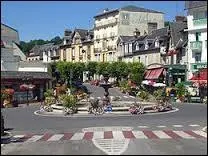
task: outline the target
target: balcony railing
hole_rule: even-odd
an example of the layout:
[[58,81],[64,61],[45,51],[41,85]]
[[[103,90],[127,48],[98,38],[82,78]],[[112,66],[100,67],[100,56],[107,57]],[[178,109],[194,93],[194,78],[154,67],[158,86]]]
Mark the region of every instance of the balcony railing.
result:
[[202,42],[200,41],[192,41],[194,42],[190,42],[190,46],[191,50],[196,50],[200,51],[202,48]]
[[196,26],[207,25],[207,19],[205,18],[203,19],[194,19],[193,21],[193,25]]

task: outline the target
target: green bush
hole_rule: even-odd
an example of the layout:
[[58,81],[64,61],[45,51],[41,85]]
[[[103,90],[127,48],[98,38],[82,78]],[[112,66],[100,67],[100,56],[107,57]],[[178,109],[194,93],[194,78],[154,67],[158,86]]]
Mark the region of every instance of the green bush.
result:
[[47,97],[52,97],[53,95],[53,90],[51,89],[47,89],[45,93],[44,91],[44,96]]
[[63,100],[63,106],[67,108],[71,108],[71,109],[75,108],[77,103],[77,99],[76,96],[72,95],[64,95],[62,96]]
[[158,89],[154,91],[153,94],[153,95],[157,101],[164,99],[165,97],[163,89]]
[[184,83],[179,83],[177,84],[176,85],[176,89],[177,87],[176,92],[177,96],[180,97],[185,96],[186,93],[186,89]]
[[137,95],[142,101],[148,101],[149,99],[149,93],[148,92],[143,90],[144,91],[140,91]]

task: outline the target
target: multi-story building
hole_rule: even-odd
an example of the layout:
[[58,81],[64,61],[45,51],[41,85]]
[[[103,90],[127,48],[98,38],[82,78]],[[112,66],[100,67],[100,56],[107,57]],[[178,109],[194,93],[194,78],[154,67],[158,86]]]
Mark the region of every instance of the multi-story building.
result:
[[27,61],[43,61],[41,62],[46,63],[57,62],[59,60],[60,56],[60,52],[59,45],[54,45],[54,43],[47,43],[49,44],[40,45],[36,45],[30,50],[28,55],[27,57]]
[[76,62],[85,62],[92,61],[94,56],[93,36],[93,33],[94,32],[83,29],[76,29],[72,32],[68,30],[64,32],[66,33],[65,34],[63,43],[60,47],[60,59],[61,61]]
[[[48,87],[51,76],[47,72],[47,68],[44,64],[36,63],[35,62],[31,63],[26,62],[26,57],[19,47],[19,36],[18,31],[4,24],[1,24],[1,89],[6,88],[11,88],[15,90],[14,95],[14,99],[15,99],[19,102],[25,102],[27,99],[27,94],[29,100],[33,99],[35,96],[40,101],[43,97],[43,93]],[[32,84],[36,86],[34,90],[30,90],[28,95],[25,90],[24,92],[20,90],[20,85],[25,84],[23,83]]]
[[154,80],[158,79],[160,75],[164,74],[163,77],[168,80],[169,83],[175,82],[176,83],[181,81],[185,81],[186,77],[186,69],[187,55],[186,51],[187,39],[187,33],[183,31],[186,26],[186,21],[178,21],[171,24],[167,27],[159,29],[153,31],[147,35],[139,36],[135,32],[135,36],[120,36],[118,42],[118,50],[120,54],[119,59],[126,62],[142,62],[147,68],[149,75],[144,77],[147,79],[154,79]]
[[111,10],[105,9],[104,12],[98,15],[94,16],[95,21],[94,28],[94,35],[95,61],[117,61],[117,59],[119,55],[117,52],[117,44],[116,44],[119,36],[131,36],[133,35],[135,30],[137,30],[135,31],[141,35],[142,35],[150,33],[154,30],[159,29],[164,27],[164,14],[161,12],[156,11],[148,9],[138,7],[134,6],[127,6],[119,9]]
[[186,1],[185,6],[187,10],[187,16],[188,30],[187,28],[188,34],[188,79],[190,79],[194,74],[194,73],[199,71],[199,69],[207,69],[207,1]]

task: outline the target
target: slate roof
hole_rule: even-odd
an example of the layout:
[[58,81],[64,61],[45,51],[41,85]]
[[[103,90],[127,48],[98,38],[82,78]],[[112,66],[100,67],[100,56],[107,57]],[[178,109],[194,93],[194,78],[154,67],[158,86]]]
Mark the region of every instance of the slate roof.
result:
[[146,39],[155,39],[156,37],[165,36],[167,35],[168,31],[168,27],[163,28],[152,31],[149,35],[147,35]]
[[46,65],[41,61],[28,62],[26,61],[21,61],[20,63],[19,61],[19,66],[20,68],[29,67],[45,67]]
[[[181,38],[185,38],[182,36],[186,34],[181,32],[184,32],[184,30],[187,26],[187,23],[185,22],[173,22],[175,23],[171,23],[170,26],[171,33],[172,39],[172,41],[175,47],[176,45],[180,39]],[[187,38],[188,40],[188,36],[186,36]]]
[[185,9],[197,8],[198,7],[207,6],[207,1],[185,1]]
[[119,9],[116,9],[108,11],[102,13],[95,16],[93,17],[95,18],[99,17],[113,13],[119,12]]
[[1,79],[10,79],[8,78],[12,79],[10,78],[15,79],[21,79],[26,77],[30,77],[34,79],[50,79],[52,78],[49,73],[45,72],[29,72],[13,71],[1,71]]
[[128,42],[133,40],[134,39],[136,38],[133,36],[120,36],[121,41],[124,42]]
[[165,13],[161,12],[149,9],[139,7],[132,5],[127,5],[129,6],[122,7],[120,10],[128,11],[133,12],[145,12],[156,13],[160,13],[164,14]]

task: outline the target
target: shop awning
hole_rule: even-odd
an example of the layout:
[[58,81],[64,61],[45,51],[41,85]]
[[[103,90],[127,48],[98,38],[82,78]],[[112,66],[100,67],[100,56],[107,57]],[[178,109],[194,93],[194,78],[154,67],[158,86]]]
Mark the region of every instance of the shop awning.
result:
[[149,80],[152,79],[150,80],[154,79],[158,79],[159,77],[162,73],[164,68],[158,68],[149,70],[150,71],[148,75],[146,75],[145,79]]
[[194,81],[206,81],[207,83],[207,69],[204,69],[200,70],[198,74],[194,74],[194,76],[189,80]]

